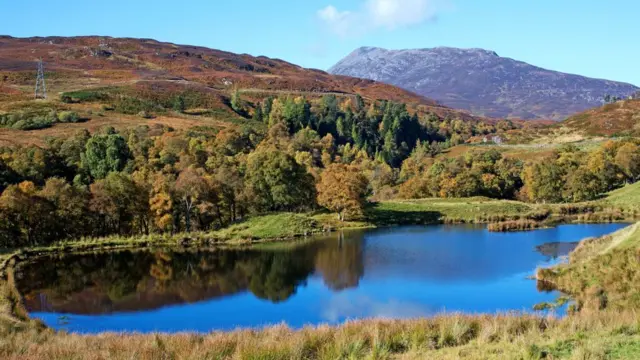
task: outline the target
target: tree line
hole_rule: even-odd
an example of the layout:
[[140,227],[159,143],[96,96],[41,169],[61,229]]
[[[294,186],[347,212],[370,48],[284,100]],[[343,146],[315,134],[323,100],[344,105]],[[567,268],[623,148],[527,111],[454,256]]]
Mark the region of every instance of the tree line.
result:
[[423,147],[416,148],[410,157],[404,162],[400,173],[406,180],[399,188],[399,195],[405,198],[446,197],[460,197],[483,196],[501,199],[515,199],[528,202],[545,203],[580,202],[596,199],[603,194],[629,183],[634,183],[640,179],[640,149],[638,139],[619,141],[609,141],[590,151],[581,150],[574,145],[565,145],[554,151],[550,156],[526,162],[521,160],[505,157],[500,151],[494,150],[471,152],[463,156],[445,159],[434,160]]
[[[253,118],[268,124],[268,130],[262,132],[251,127],[230,127],[219,131],[197,128],[179,132],[165,126],[143,126],[120,131],[108,127],[92,134],[85,130],[67,138],[50,139],[45,147],[27,146],[0,149],[0,246],[7,247],[44,244],[67,238],[205,231],[223,228],[252,214],[283,211],[302,212],[324,207],[339,214],[341,220],[360,216],[368,200],[396,197],[460,197],[482,195],[497,198],[521,198],[531,201],[577,201],[591,198],[602,192],[638,178],[638,145],[632,142],[616,142],[599,149],[600,155],[568,147],[558,152],[554,161],[528,164],[504,157],[498,151],[486,151],[447,160],[438,154],[451,146],[463,142],[474,136],[496,133],[515,127],[508,121],[489,124],[410,114],[405,105],[386,101],[374,102],[366,106],[361,97],[339,102],[335,96],[325,96],[318,104],[301,97],[268,98],[254,107]],[[238,111],[247,111],[241,99],[236,99]],[[588,182],[588,186],[579,186],[580,181]],[[609,164],[615,165],[613,173],[609,169]]]

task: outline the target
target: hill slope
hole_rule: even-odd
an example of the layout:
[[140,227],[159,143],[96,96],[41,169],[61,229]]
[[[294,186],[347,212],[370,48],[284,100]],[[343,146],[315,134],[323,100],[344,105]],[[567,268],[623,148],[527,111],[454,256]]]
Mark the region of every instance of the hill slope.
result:
[[289,93],[307,95],[331,93],[348,95],[357,93],[370,100],[383,99],[407,103],[441,115],[472,119],[471,115],[441,106],[437,102],[387,84],[344,76],[335,76],[319,70],[307,69],[276,59],[235,54],[203,47],[179,45],[147,39],[115,38],[94,36],[82,37],[54,37],[16,38],[0,35],[0,101],[11,99],[31,99],[35,80],[36,60],[41,57],[45,63],[50,94],[55,98],[59,92],[99,86],[126,86],[143,82],[152,83],[155,89],[174,86],[194,87],[197,91],[220,95],[222,102],[235,88],[263,96],[270,94]]
[[479,49],[462,49],[442,47],[427,49],[405,50],[389,50],[378,48],[364,47],[356,50],[329,70],[330,73],[352,76],[389,83],[437,100],[448,106],[469,110],[476,114],[491,117],[507,117],[527,119],[539,118],[561,120],[572,114],[600,105],[605,94],[628,96],[640,88],[629,84],[590,78],[547,70],[511,59],[498,56],[495,52]]
[[573,116],[562,122],[562,125],[574,131],[585,133],[587,135],[598,136],[627,135],[636,136],[640,135],[640,99],[624,100],[591,109]]

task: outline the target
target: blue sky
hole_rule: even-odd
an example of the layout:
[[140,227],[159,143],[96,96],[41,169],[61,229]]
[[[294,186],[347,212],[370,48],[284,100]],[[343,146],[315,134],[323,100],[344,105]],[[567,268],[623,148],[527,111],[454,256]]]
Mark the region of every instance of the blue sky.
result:
[[493,50],[500,55],[528,62],[542,67],[594,77],[630,82],[639,85],[640,36],[640,0],[617,0],[613,2],[589,0],[370,0],[245,0],[241,1],[203,0],[119,0],[99,1],[77,0],[56,1],[48,0],[0,0],[0,33],[14,36],[79,35],[101,35],[151,38],[184,44],[200,45],[235,52],[279,58],[307,67],[326,69],[359,46],[376,46],[394,49],[431,47],[435,46],[478,47]]

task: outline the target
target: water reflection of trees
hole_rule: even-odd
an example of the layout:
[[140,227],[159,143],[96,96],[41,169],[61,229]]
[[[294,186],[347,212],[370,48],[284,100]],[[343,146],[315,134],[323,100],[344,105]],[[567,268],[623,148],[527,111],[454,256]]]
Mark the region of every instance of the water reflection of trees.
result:
[[321,274],[326,285],[333,290],[340,290],[358,286],[360,278],[364,275],[363,246],[364,242],[360,235],[353,234],[346,240],[344,234],[340,234],[338,240],[326,242],[323,247],[318,253],[315,260],[316,270]]
[[275,302],[285,301],[292,296],[314,271],[321,274],[326,285],[335,291],[356,286],[364,272],[362,257],[363,248],[361,239],[341,240],[334,239],[312,243],[295,249],[272,251],[263,250],[233,251],[149,251],[102,253],[83,255],[64,255],[48,258],[27,266],[19,274],[18,284],[25,297],[25,302],[30,311],[51,311],[81,314],[93,314],[152,309],[172,304],[187,303],[222,297],[249,291],[259,298]]

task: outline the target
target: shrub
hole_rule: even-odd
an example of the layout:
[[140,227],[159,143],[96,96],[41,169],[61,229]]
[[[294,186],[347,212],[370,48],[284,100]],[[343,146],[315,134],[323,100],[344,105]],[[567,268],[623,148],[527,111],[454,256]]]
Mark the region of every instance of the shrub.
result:
[[122,97],[116,102],[115,106],[115,110],[120,113],[132,115],[137,114],[144,111],[149,112],[156,110],[162,110],[159,106],[151,102],[135,98],[129,97]]
[[77,113],[72,111],[64,111],[57,114],[57,118],[59,122],[66,123],[75,123],[79,122],[80,119]]
[[89,102],[104,101],[109,99],[109,95],[103,90],[81,90],[79,91],[69,92],[61,94],[61,100],[64,102]]
[[53,122],[50,120],[43,118],[38,118],[34,119],[21,120],[10,126],[14,129],[21,130],[31,130],[42,129],[47,128],[52,126]]
[[565,215],[569,215],[586,214],[595,212],[595,206],[591,205],[569,204],[567,205],[563,205],[559,210],[560,214]]
[[138,116],[145,119],[150,119],[154,117],[146,111],[142,111],[138,113]]

